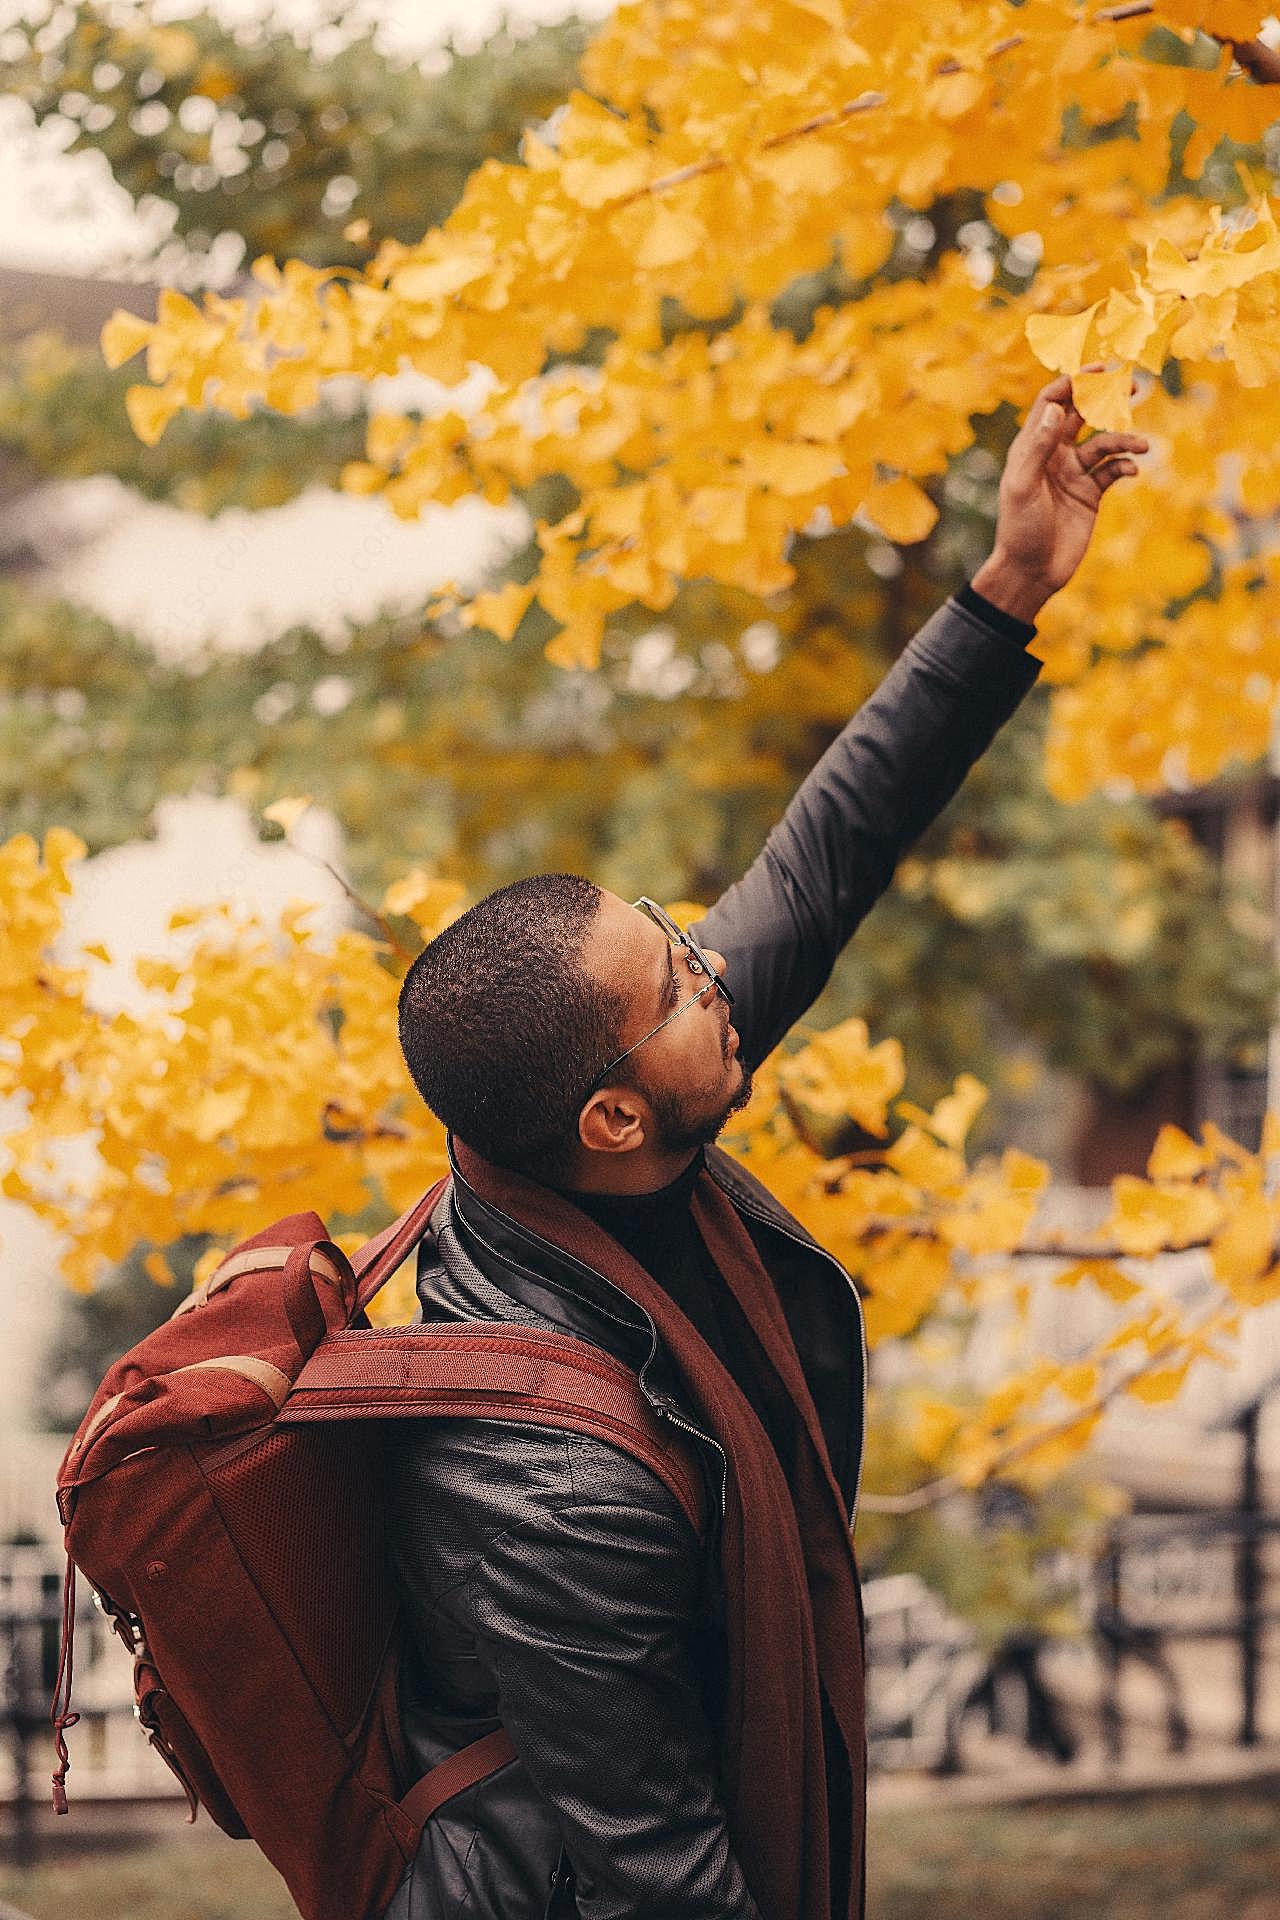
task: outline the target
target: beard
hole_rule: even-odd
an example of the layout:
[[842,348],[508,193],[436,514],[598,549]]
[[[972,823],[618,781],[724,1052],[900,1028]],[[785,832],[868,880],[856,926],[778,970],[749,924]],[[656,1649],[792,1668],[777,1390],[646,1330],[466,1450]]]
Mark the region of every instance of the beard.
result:
[[692,1152],[714,1142],[732,1116],[747,1105],[752,1093],[752,1072],[743,1066],[739,1086],[730,1097],[718,1100],[710,1109],[697,1106],[688,1096],[673,1092],[647,1093],[658,1127],[657,1147],[668,1153]]

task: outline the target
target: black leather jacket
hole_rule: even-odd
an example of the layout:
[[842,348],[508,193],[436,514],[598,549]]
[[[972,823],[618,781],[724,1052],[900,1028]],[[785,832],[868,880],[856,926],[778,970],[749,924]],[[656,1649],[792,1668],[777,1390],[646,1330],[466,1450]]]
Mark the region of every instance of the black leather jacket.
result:
[[[385,1920],[735,1920],[761,1920],[729,1841],[717,1760],[717,1716],[723,1660],[715,1547],[729,1462],[681,1402],[680,1384],[648,1315],[606,1279],[496,1211],[455,1174],[420,1258],[418,1288],[423,1318],[516,1321],[572,1333],[628,1362],[657,1414],[683,1428],[703,1463],[713,1524],[702,1547],[671,1493],[650,1469],[604,1441],[558,1430],[468,1419],[404,1424],[394,1429],[389,1466],[392,1545],[403,1583],[415,1656],[401,1685],[405,1736],[422,1771],[501,1723],[520,1757],[434,1814]],[[701,941],[725,953],[743,1059],[758,1064],[818,994],[842,946],[890,880],[897,858],[938,812],[1033,682],[1038,668],[1013,635],[953,599],[935,614],[805,781],[753,865],[696,927]],[[866,1375],[860,1304],[846,1273],[740,1165],[713,1149],[707,1166],[741,1215],[775,1281],[853,1523],[860,1480]]]

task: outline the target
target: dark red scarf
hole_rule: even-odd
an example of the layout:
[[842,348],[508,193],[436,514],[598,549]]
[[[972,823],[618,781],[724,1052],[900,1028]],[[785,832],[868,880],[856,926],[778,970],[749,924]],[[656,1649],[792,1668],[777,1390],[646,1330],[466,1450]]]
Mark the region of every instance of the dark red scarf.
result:
[[819,1682],[821,1678],[848,1753],[853,1795],[848,1920],[861,1916],[865,1822],[865,1732],[861,1622],[856,1568],[843,1502],[778,1294],[742,1221],[706,1170],[693,1187],[693,1218],[715,1265],[732,1292],[795,1407],[797,1440],[790,1484],[760,1423],[731,1374],[661,1285],[606,1231],[555,1191],[492,1164],[455,1139],[454,1152],[463,1177],[487,1203],[604,1275],[649,1313],[685,1384],[693,1413],[724,1448],[730,1464],[720,1555],[728,1655],[728,1692],[721,1758],[732,1844],[764,1920],[846,1920],[831,1913],[827,1792]]

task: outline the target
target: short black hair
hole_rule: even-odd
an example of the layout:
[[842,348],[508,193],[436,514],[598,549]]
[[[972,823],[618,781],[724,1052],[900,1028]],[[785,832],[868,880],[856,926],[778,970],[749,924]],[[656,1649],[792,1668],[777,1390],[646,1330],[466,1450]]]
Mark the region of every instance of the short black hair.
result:
[[600,908],[601,889],[580,876],[554,872],[522,879],[487,895],[434,938],[412,962],[399,995],[399,1037],[409,1072],[425,1103],[462,1141],[495,1163],[552,1182],[565,1171],[585,1090],[600,1067],[620,1050],[621,997],[588,975],[581,962],[581,948]]

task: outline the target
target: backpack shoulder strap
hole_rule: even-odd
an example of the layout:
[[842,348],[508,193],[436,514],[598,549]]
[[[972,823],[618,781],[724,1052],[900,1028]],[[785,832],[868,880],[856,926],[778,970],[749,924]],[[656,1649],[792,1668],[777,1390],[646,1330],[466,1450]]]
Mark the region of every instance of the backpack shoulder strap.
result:
[[358,1284],[353,1317],[361,1313],[427,1233],[432,1215],[448,1183],[447,1177],[437,1182],[417,1203],[366,1243],[351,1259]]
[[564,1427],[610,1441],[649,1466],[671,1491],[700,1537],[705,1535],[706,1517],[702,1475],[688,1445],[658,1419],[630,1369],[614,1357],[574,1336],[510,1323],[460,1322],[399,1328],[337,1331],[320,1342],[302,1369],[276,1420],[284,1422],[467,1416]]

